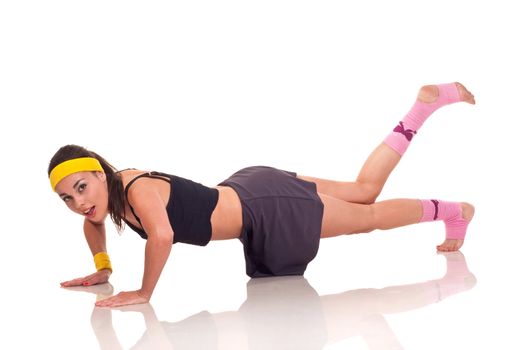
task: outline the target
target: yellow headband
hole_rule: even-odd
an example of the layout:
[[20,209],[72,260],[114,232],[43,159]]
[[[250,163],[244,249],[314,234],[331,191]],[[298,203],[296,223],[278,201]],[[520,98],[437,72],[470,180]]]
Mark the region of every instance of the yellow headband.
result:
[[99,171],[104,172],[104,171],[100,163],[97,159],[89,157],[85,157],[83,158],[78,158],[65,161],[61,163],[54,167],[49,176],[52,189],[55,190],[56,185],[63,179],[69,175],[79,172],[88,171]]

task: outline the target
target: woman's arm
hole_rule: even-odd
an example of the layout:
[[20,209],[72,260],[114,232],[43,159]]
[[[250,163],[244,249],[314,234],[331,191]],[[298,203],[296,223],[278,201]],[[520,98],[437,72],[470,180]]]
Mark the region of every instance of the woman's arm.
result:
[[94,255],[100,252],[106,252],[106,232],[104,223],[98,224],[92,222],[85,218],[84,223],[84,234],[89,247],[94,257]]
[[[104,223],[96,224],[86,219],[84,220],[84,234],[89,247],[93,255],[94,255],[100,252],[106,252],[106,235]],[[61,283],[61,286],[66,287],[83,285],[86,286],[109,282],[108,281],[112,272],[108,269],[103,269],[92,274]]]
[[145,259],[142,285],[139,290],[131,292],[122,292],[115,296],[95,303],[98,306],[120,306],[134,304],[145,303],[149,301],[170,253],[173,242],[173,233],[166,210],[166,204],[163,200],[159,192],[153,187],[148,185],[146,181],[138,180],[130,190],[128,194],[128,199],[138,217],[140,218],[142,226],[148,235],[148,238],[145,249]]

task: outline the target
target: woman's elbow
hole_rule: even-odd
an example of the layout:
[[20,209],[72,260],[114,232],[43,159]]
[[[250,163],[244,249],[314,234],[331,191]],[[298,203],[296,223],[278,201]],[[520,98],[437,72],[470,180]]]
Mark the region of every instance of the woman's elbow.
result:
[[150,234],[148,234],[148,242],[150,242],[161,245],[169,245],[173,244],[173,239],[174,235],[172,231],[160,231]]

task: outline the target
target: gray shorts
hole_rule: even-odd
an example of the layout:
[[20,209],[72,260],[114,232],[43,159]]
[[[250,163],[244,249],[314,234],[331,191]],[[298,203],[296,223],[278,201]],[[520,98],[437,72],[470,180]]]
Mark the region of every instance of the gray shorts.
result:
[[247,276],[258,277],[293,275],[302,275],[309,262],[313,260],[317,253],[319,245],[323,212],[324,206],[317,193],[315,183],[310,182],[297,178],[295,173],[264,166],[255,166],[240,170],[218,185],[231,186],[240,198],[242,207],[243,227],[240,239],[243,242]]

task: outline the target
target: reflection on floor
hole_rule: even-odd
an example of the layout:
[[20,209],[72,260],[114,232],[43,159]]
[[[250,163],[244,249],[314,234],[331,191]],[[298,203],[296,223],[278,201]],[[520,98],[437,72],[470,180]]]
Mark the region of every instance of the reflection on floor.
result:
[[[383,315],[409,311],[438,302],[454,294],[466,291],[475,286],[477,280],[468,268],[462,252],[442,253],[446,259],[447,269],[443,278],[420,283],[395,286],[379,289],[367,289],[351,290],[337,294],[320,296],[303,277],[288,277],[253,279],[247,283],[247,298],[238,310],[212,314],[207,310],[175,322],[159,321],[152,306],[148,304],[119,308],[120,311],[128,311],[142,313],[147,329],[133,349],[323,349],[326,345],[359,335],[370,349],[402,349],[402,346]],[[91,322],[94,332],[102,349],[122,349],[112,323],[112,314],[115,310],[94,307]],[[110,284],[70,289],[93,292],[99,298],[110,296],[114,290]]]

